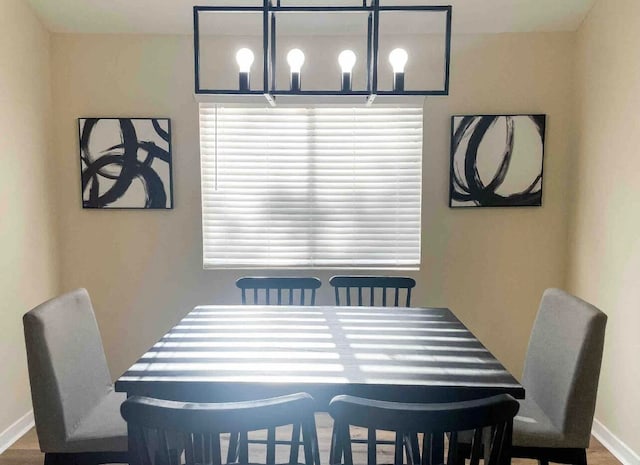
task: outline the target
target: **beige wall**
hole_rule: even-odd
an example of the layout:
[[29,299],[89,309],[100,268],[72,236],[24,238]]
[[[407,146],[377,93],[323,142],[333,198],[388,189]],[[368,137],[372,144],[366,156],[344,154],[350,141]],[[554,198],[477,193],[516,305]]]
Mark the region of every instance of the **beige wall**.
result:
[[619,0],[615,2],[599,0],[578,33],[577,71],[578,83],[577,180],[575,197],[572,203],[574,216],[570,230],[570,269],[569,286],[572,291],[603,309],[609,316],[602,373],[596,417],[640,456],[640,388],[640,339],[637,334],[640,327],[640,201],[640,126],[638,112],[640,105],[640,57],[635,49],[640,42],[640,3],[636,0]]
[[0,433],[31,409],[21,317],[25,311],[56,294],[58,290],[58,273],[52,208],[53,200],[51,181],[55,159],[50,142],[49,124],[51,115],[49,35],[23,0],[3,0],[0,5],[0,261],[0,358],[2,365],[0,388]]
[[[196,303],[238,303],[239,295],[233,284],[242,271],[203,271],[201,260],[201,228],[197,105],[193,96],[192,45],[190,37],[162,36],[54,35],[52,46],[55,146],[58,163],[62,278],[64,289],[87,286],[93,298],[113,376],[117,376]],[[414,304],[451,307],[518,376],[539,298],[546,286],[563,286],[566,269],[568,146],[567,136],[572,118],[571,97],[574,44],[574,33],[456,36],[453,51],[453,79],[450,97],[429,99],[425,106],[423,229],[423,270],[413,274],[419,282]],[[448,208],[448,163],[450,115],[460,113],[547,113],[548,121],[543,208],[452,210]],[[175,201],[174,211],[90,211],[81,209],[76,118],[88,116],[163,116],[172,118]],[[319,302],[331,303],[330,290],[324,288]],[[326,282],[331,271],[315,273]]]

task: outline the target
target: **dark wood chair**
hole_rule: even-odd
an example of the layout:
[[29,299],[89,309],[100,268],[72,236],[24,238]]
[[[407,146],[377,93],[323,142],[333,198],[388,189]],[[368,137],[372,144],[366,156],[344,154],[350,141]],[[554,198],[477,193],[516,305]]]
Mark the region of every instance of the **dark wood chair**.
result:
[[[501,465],[509,455],[512,421],[519,408],[518,402],[507,394],[484,399],[453,403],[419,404],[378,401],[349,396],[337,396],[330,403],[329,412],[334,420],[330,458],[330,465],[342,464],[353,465],[352,444],[349,426],[362,427],[374,432],[379,430],[395,432],[394,465],[402,465],[406,463],[416,465],[456,465],[458,461],[458,432],[473,431],[473,445],[470,465],[478,465],[484,450],[485,465]],[[377,465],[377,443],[369,441],[367,451],[367,465]],[[445,434],[449,436],[447,460],[443,462],[442,442]],[[422,448],[414,439],[422,433]],[[482,448],[483,443],[490,446]]]
[[[241,289],[241,299],[243,306],[248,304],[255,305],[315,305],[316,290],[321,287],[321,280],[315,277],[241,277],[236,282],[236,286]],[[291,445],[293,454],[298,452],[300,441],[301,427],[296,424],[293,428],[291,441],[278,440],[278,444]],[[242,439],[235,435],[231,440],[232,447],[235,447],[236,443]],[[263,443],[264,441],[250,438],[249,443]]]
[[[313,277],[241,277],[236,282],[236,286],[241,289],[242,305],[248,304],[250,300],[252,305],[315,305],[316,290],[321,287],[321,283],[320,279]],[[253,295],[251,300],[247,298],[247,294]]]
[[[415,287],[416,283],[414,279],[407,277],[379,276],[334,276],[329,281],[330,285],[334,287],[335,291],[335,301],[337,306],[344,305],[349,306],[353,305],[360,306],[402,306],[409,307],[411,300],[411,291]],[[392,294],[389,300],[386,295],[390,293]],[[404,292],[404,299],[400,298]],[[344,298],[340,298],[342,293]]]
[[[276,465],[276,449],[275,432],[277,427],[301,423],[305,465],[319,464],[319,455],[314,415],[314,402],[312,397],[305,392],[276,398],[230,403],[190,403],[155,399],[144,397],[131,397],[122,404],[121,412],[128,425],[133,439],[130,453],[131,465],[222,465],[221,435],[227,433],[238,433],[245,439],[250,431],[269,430],[266,444],[265,465]],[[247,440],[238,442],[238,450],[227,453],[235,464],[246,465],[258,463],[250,459]]]
[[[382,276],[333,276],[329,282],[335,291],[335,305],[358,306],[389,306],[392,302],[395,307],[401,306],[409,307],[411,302],[411,292],[416,284],[414,278],[404,277]],[[375,430],[370,430],[368,439],[353,438],[352,442],[357,444],[368,443],[375,441]],[[388,445],[393,443],[387,440],[377,440],[378,445]],[[387,293],[391,293],[391,299],[387,298]],[[404,300],[400,298],[404,292]],[[415,443],[418,438],[414,438]]]

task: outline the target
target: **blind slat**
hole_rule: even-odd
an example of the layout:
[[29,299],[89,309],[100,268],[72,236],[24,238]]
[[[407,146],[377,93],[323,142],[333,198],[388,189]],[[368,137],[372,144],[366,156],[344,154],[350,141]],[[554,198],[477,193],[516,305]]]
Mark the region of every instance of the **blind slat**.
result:
[[344,268],[415,268],[419,266],[420,252],[422,145],[422,108],[367,107],[363,108],[288,108],[226,107],[200,103],[200,132],[204,267],[276,267],[299,268],[323,267]]

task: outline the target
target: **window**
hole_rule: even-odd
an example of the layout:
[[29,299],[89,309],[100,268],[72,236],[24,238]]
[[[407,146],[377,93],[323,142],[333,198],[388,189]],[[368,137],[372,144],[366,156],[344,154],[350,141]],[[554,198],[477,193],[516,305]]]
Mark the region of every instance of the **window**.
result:
[[422,108],[361,107],[265,108],[230,107],[201,103],[200,108],[200,126],[204,268],[418,268],[420,259],[422,124]]

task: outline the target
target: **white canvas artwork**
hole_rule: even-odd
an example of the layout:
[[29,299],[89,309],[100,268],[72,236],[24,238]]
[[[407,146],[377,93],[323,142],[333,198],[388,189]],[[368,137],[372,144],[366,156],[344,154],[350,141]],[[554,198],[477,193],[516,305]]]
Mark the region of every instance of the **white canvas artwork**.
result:
[[83,208],[110,209],[169,209],[173,208],[172,187],[172,172],[170,120],[165,118],[80,118],[79,124],[82,199]]
[[492,207],[541,206],[542,202],[543,164],[546,115],[478,115],[474,116],[452,116],[451,162],[450,169],[450,207]]

